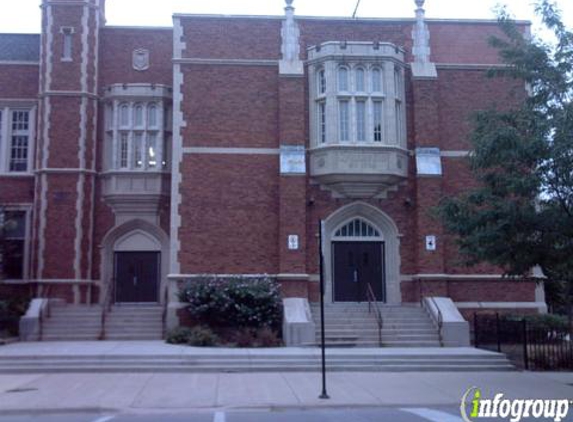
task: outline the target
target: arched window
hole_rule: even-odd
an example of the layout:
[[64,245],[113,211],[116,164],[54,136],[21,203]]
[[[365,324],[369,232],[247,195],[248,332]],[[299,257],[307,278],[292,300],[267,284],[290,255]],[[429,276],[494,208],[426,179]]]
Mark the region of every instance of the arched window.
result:
[[355,218],[344,225],[337,230],[334,237],[352,237],[375,238],[381,238],[380,231],[368,222],[360,218]]
[[318,94],[323,96],[326,92],[326,76],[325,69],[323,68],[318,70],[317,76]]
[[153,128],[157,127],[157,107],[155,104],[151,104],[148,109],[148,126]]
[[371,72],[372,86],[372,91],[378,93],[382,92],[382,73],[380,69],[378,68],[373,68]]
[[134,109],[134,121],[135,127],[142,127],[143,125],[143,107],[141,104],[137,104]]
[[119,117],[120,123],[120,127],[124,128],[129,127],[129,105],[127,104],[123,104],[119,106],[119,111],[120,119]]
[[364,69],[360,68],[357,68],[355,73],[356,81],[356,91],[359,92],[364,92],[365,90],[365,73]]
[[349,76],[348,78],[349,73],[348,68],[344,67],[340,67],[338,70],[338,90],[341,91],[345,92],[349,91]]

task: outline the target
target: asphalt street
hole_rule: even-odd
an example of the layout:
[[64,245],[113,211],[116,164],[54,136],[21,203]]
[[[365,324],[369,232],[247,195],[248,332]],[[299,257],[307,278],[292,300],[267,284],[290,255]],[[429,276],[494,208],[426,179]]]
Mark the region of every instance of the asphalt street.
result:
[[[457,407],[439,407],[414,407],[400,408],[388,407],[361,409],[343,408],[339,409],[281,410],[239,411],[211,411],[188,413],[114,414],[110,413],[56,414],[9,414],[0,415],[0,422],[464,422]],[[480,420],[487,422],[497,422],[508,421],[510,419],[488,418]],[[561,421],[573,422],[573,412]],[[526,418],[519,422],[526,422],[540,421],[542,419]]]

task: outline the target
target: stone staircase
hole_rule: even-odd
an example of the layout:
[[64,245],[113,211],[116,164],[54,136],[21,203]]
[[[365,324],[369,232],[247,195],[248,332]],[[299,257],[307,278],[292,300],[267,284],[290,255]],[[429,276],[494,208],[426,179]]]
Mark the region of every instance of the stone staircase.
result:
[[[378,326],[374,314],[368,312],[368,303],[330,303],[325,305],[325,337],[327,346],[334,347],[380,347]],[[440,341],[438,331],[428,315],[420,306],[412,305],[396,306],[381,304],[379,306],[383,318],[382,341],[382,347],[440,347]],[[311,303],[311,309],[316,327],[316,344],[320,344],[320,305]]]
[[42,341],[65,341],[88,340],[98,340],[101,332],[101,316],[102,308],[98,305],[68,305],[56,302],[51,305],[49,317],[44,320],[42,330]]
[[162,307],[156,304],[142,305],[121,304],[112,306],[111,311],[107,314],[105,330],[105,340],[161,340],[163,336],[162,321]]
[[[42,331],[42,341],[64,341],[99,340],[101,335],[101,319],[102,307],[98,305],[67,305],[56,302],[51,305],[49,317],[44,320]],[[105,333],[103,340],[162,340],[162,307],[156,304],[148,305],[135,305],[123,304],[111,306],[111,311],[106,314]]]

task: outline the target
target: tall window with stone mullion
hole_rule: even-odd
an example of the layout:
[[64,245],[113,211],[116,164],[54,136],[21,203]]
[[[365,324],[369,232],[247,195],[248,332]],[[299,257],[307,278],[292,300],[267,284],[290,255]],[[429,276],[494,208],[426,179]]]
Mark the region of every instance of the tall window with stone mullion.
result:
[[106,159],[109,168],[115,170],[142,171],[159,169],[167,165],[166,155],[167,151],[164,140],[164,121],[168,121],[167,111],[163,109],[162,104],[155,101],[145,102],[129,102],[115,101],[106,106],[106,141],[108,145],[108,151]]

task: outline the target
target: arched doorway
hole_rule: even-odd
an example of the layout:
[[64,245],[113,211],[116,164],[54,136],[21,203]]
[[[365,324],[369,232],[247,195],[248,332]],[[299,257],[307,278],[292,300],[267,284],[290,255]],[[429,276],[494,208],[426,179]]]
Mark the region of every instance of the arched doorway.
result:
[[125,235],[114,244],[114,302],[119,303],[153,303],[159,302],[159,294],[161,251],[161,244],[151,236],[141,230],[136,230]]
[[333,267],[333,301],[338,302],[364,302],[368,300],[368,290],[370,289],[378,301],[385,302],[386,297],[384,262],[384,241],[379,229],[363,218],[354,218],[340,226],[335,232],[332,241]]
[[164,291],[167,287],[168,258],[169,254],[169,238],[160,228],[144,220],[131,220],[113,229],[107,234],[102,243],[102,293],[110,292],[110,298],[113,303],[158,303],[162,301]]
[[338,209],[324,221],[323,253],[325,258],[325,298],[334,302],[351,302],[367,300],[365,295],[367,283],[371,285],[378,300],[391,304],[401,304],[400,277],[399,232],[395,223],[386,213],[371,205],[361,202],[356,202]]

